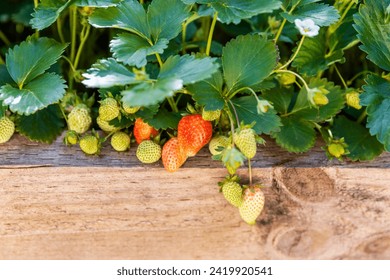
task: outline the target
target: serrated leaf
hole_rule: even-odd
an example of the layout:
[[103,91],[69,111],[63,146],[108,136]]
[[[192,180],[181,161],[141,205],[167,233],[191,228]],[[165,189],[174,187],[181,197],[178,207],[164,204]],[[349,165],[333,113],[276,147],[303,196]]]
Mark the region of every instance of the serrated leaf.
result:
[[32,15],[33,18],[29,21],[32,27],[38,30],[42,30],[48,27],[55,22],[61,13],[77,0],[70,0],[66,1],[60,0],[42,0],[34,11]]
[[328,26],[334,23],[338,20],[340,16],[335,8],[326,4],[320,3],[312,3],[305,5],[301,5],[295,10],[290,14],[285,12],[280,14],[290,22],[294,22],[295,19],[312,19],[316,25],[321,26]]
[[150,45],[148,41],[143,38],[131,33],[120,33],[115,39],[111,40],[110,45],[110,49],[116,59],[121,62],[128,65],[135,66],[139,68],[144,67],[147,63],[147,56],[157,53],[163,53],[164,49],[168,48],[168,40],[163,38],[158,41],[153,45]]
[[182,117],[180,113],[172,112],[170,112],[163,108],[164,109],[160,109],[158,113],[151,118],[147,118],[143,120],[153,127],[158,130],[161,129],[165,130],[169,128],[174,129],[176,129],[180,120]]
[[[253,128],[257,134],[269,134],[280,131],[280,126],[282,125],[281,120],[277,113],[274,109],[270,109],[265,113],[258,114],[257,109],[257,99],[253,96],[246,96],[232,99],[232,103],[233,103],[238,116],[240,122],[244,122],[244,124],[250,124],[256,122]],[[261,99],[261,97],[258,98]]]
[[267,13],[271,13],[275,10],[280,8],[282,3],[280,1],[258,0],[248,0],[244,1],[234,0],[210,0],[206,2],[211,4],[212,8],[218,13],[218,18],[221,22],[229,24],[230,23],[238,24],[243,19],[247,19],[259,14]]
[[345,62],[342,49],[336,49],[329,53],[328,54],[327,47],[327,41],[326,34],[325,30],[321,30],[318,36],[311,38],[306,38],[299,52],[291,65],[297,68],[299,73],[309,76],[314,76],[318,73],[325,70],[329,68],[329,66],[337,62],[341,63]]
[[148,22],[150,29],[150,33],[154,42],[158,41],[160,38],[164,38],[170,40],[174,38],[179,34],[181,30],[182,24],[189,16],[189,6],[185,5],[182,1],[178,0],[153,0],[149,6],[147,14]]
[[92,67],[82,76],[86,79],[81,82],[88,87],[101,88],[109,88],[114,86],[132,84],[138,82],[134,73],[130,71],[124,66],[111,58],[103,59],[92,65]]
[[337,138],[344,138],[345,142],[348,146],[349,153],[347,157],[354,161],[372,160],[378,156],[383,152],[383,145],[373,136],[371,136],[368,130],[359,124],[353,121],[349,120],[345,116],[340,116],[336,118],[334,123],[331,129],[333,136]]
[[309,88],[321,88],[325,89],[330,92],[326,96],[328,99],[329,103],[323,106],[316,108],[311,104],[307,98],[307,93],[306,88],[302,87],[298,95],[296,103],[293,109],[290,113],[297,117],[300,117],[306,120],[317,122],[321,122],[326,120],[334,116],[341,111],[345,104],[345,92],[339,86],[335,86],[333,82],[328,82],[326,79],[312,78],[308,84]]
[[204,106],[204,110],[211,111],[218,110],[223,108],[225,103],[222,94],[223,79],[221,71],[217,71],[209,78],[187,86],[187,90],[191,93],[194,100],[200,105]]
[[101,8],[95,10],[93,14],[90,16],[89,21],[92,26],[99,28],[107,28],[109,27],[123,29],[137,34],[142,37],[149,39],[150,37],[150,33],[146,13],[143,7],[138,1],[134,0],[128,0],[122,2],[115,7],[110,7],[106,9]]
[[177,55],[175,56],[171,56],[166,60],[162,66],[158,77],[161,79],[164,79],[172,77],[182,80],[184,85],[194,83],[206,79],[210,77],[218,70],[219,66],[216,62],[215,58],[206,57],[202,58],[197,58],[192,55],[187,55],[181,56]]
[[65,81],[59,76],[53,73],[45,73],[27,84],[23,89],[15,88],[8,84],[7,84],[0,88],[0,100],[3,100],[3,104],[9,105],[10,110],[19,114],[29,115],[59,101],[65,93],[65,87],[66,89]]
[[380,142],[384,145],[386,151],[390,151],[390,82],[387,80],[375,75],[369,75],[366,81],[368,83],[363,87],[364,91],[360,96],[360,104],[367,107],[367,112],[368,116],[367,121],[367,128],[369,128],[371,135],[375,135]]
[[282,126],[279,132],[275,133],[271,135],[275,139],[277,144],[288,151],[298,153],[306,152],[314,146],[316,137],[315,129],[311,123],[307,121],[293,116],[291,116],[282,118]]
[[173,96],[174,92],[182,88],[183,84],[182,80],[178,79],[174,77],[169,77],[171,78],[160,79],[153,83],[149,81],[146,81],[129,89],[122,92],[122,100],[125,105],[132,106],[148,106],[152,105],[157,104],[165,99],[165,98]]
[[354,15],[355,24],[354,27],[358,33],[358,37],[363,45],[359,48],[368,54],[367,58],[386,71],[390,71],[390,12],[387,10],[390,4],[390,0],[384,0],[380,1],[374,0],[368,0],[360,6],[359,13]]
[[244,35],[232,40],[224,46],[222,57],[222,62],[225,80],[229,90],[231,93],[244,87],[250,87],[254,89],[266,78],[268,77],[276,65],[278,56],[274,43],[257,35]]
[[30,38],[30,40],[22,42],[21,44],[16,46],[12,49],[10,49],[6,55],[6,65],[9,73],[12,78],[18,85],[21,88],[35,78],[42,74],[59,59],[66,47],[66,44],[61,44],[52,39],[47,38],[34,39]]
[[342,23],[336,30],[337,31],[333,31],[332,25],[328,31],[328,35],[330,33],[328,41],[329,41],[329,49],[334,50],[344,50],[349,48],[359,41],[357,37],[357,33],[355,29],[354,29],[352,25],[353,21],[353,17],[352,15],[345,18]]
[[58,105],[50,105],[50,106],[35,113],[27,116],[20,116],[16,121],[16,125],[17,131],[21,134],[25,136],[32,141],[36,141],[44,143],[52,143],[61,133],[64,127],[64,123],[61,112]]

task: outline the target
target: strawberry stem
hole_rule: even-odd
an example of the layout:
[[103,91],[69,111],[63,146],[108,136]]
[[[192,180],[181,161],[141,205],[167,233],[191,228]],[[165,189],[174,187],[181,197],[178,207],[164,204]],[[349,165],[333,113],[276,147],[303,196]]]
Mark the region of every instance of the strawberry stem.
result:
[[248,157],[248,166],[249,180],[249,185],[252,186],[252,172],[251,165],[251,161]]
[[205,53],[208,57],[210,54],[211,46],[212,42],[212,39],[216,23],[218,16],[218,12],[215,12],[213,18],[210,29],[208,37],[208,39]]

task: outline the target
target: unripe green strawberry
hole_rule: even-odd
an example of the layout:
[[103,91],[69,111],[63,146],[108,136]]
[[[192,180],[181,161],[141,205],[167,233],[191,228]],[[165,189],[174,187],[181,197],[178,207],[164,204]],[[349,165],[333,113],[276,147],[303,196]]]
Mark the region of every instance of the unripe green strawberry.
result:
[[128,114],[134,114],[141,108],[138,106],[134,107],[128,106],[124,104],[123,105],[123,110]]
[[208,111],[204,110],[202,112],[202,118],[207,121],[213,121],[217,119],[221,116],[221,110]]
[[89,128],[92,122],[92,119],[90,115],[90,111],[88,107],[84,104],[80,104],[76,106],[75,106],[69,114],[68,117],[68,126],[69,130],[74,130],[76,133],[81,134],[86,132]]
[[249,159],[253,158],[256,154],[257,150],[257,144],[256,139],[255,132],[253,129],[249,128],[245,128],[235,132],[234,142],[243,155]]
[[143,163],[154,163],[158,161],[161,157],[161,146],[151,140],[143,140],[139,145],[137,149],[136,154],[137,158]]
[[327,148],[330,155],[336,157],[336,158],[340,158],[341,156],[345,154],[345,149],[343,144],[341,143],[331,143]]
[[222,185],[222,192],[226,200],[231,204],[236,207],[240,207],[241,206],[243,202],[242,193],[242,188],[239,183],[232,181],[228,181]]
[[212,155],[217,155],[221,154],[221,151],[219,149],[227,147],[230,143],[229,138],[225,136],[221,135],[217,135],[210,140],[209,145],[209,150]]
[[5,116],[1,118],[0,119],[0,144],[4,143],[10,140],[15,131],[15,126],[13,121],[6,116]]
[[79,145],[82,151],[87,154],[90,155],[98,154],[100,149],[100,145],[99,140],[95,135],[84,135],[80,140]]
[[315,104],[315,105],[322,106],[327,105],[329,102],[328,97],[327,99],[326,95],[321,92],[316,92],[314,95],[313,100]]
[[360,104],[360,100],[359,93],[357,92],[350,92],[346,94],[346,99],[347,105],[354,108],[358,110],[359,110],[363,107]]
[[103,131],[107,133],[112,132],[113,132],[119,129],[119,128],[116,127],[112,125],[110,125],[108,121],[105,121],[100,118],[100,116],[98,116],[96,120],[98,125]]
[[282,73],[277,76],[278,79],[280,84],[283,86],[287,86],[292,84],[295,83],[296,79],[296,76],[294,74],[290,73]]
[[111,138],[111,145],[116,151],[121,152],[126,151],[130,146],[130,137],[127,133],[119,131],[113,134]]
[[242,219],[247,223],[251,225],[255,225],[257,217],[261,214],[262,211],[264,206],[264,202],[265,198],[260,186],[253,186],[245,189],[243,196],[243,202],[241,206],[239,208],[239,212]]
[[113,98],[110,97],[105,99],[100,102],[99,113],[100,119],[104,121],[109,121],[114,119],[118,117],[120,113],[120,110],[117,101]]
[[75,131],[71,130],[68,130],[66,133],[64,140],[65,144],[68,145],[74,145],[78,143],[78,135]]

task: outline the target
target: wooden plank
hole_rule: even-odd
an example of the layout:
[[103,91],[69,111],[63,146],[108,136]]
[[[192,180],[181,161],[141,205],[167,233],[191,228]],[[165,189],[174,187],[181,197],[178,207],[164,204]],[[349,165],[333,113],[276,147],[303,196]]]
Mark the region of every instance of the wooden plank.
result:
[[[134,147],[129,153],[119,154],[106,147],[101,157],[85,157],[77,147],[68,148],[63,146],[60,139],[51,146],[31,143],[20,137],[15,137],[12,141],[0,147],[0,259],[390,259],[390,187],[390,155],[384,153],[378,160],[368,163],[328,162],[318,144],[309,154],[295,155],[286,153],[268,141],[267,147],[255,157],[253,173],[255,181],[265,184],[266,206],[255,226],[249,226],[241,221],[237,209],[227,204],[218,190],[217,184],[227,173],[218,162],[213,162],[205,149],[198,156],[189,160],[181,170],[172,174],[167,172],[158,164],[148,166],[139,164],[134,157]],[[247,181],[246,171],[243,167],[238,173]]]

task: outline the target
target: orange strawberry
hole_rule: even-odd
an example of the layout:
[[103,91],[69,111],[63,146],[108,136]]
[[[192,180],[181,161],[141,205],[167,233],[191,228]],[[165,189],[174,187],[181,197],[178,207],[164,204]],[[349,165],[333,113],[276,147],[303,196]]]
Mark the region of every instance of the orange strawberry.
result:
[[163,147],[162,152],[162,162],[166,170],[170,172],[174,172],[176,171],[183,165],[187,158],[179,144],[178,139],[177,137],[174,137],[167,141]]
[[212,122],[204,120],[200,114],[194,114],[185,116],[179,121],[178,128],[178,140],[179,144],[183,149],[184,153],[188,156],[195,156],[197,152],[211,140],[212,134]]
[[158,135],[158,131],[154,128],[148,124],[144,122],[141,118],[137,118],[134,125],[133,132],[135,138],[137,143],[139,144],[144,140],[150,140],[151,135],[152,136],[154,137]]

